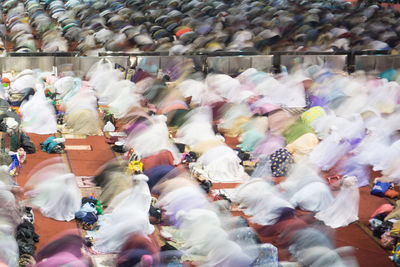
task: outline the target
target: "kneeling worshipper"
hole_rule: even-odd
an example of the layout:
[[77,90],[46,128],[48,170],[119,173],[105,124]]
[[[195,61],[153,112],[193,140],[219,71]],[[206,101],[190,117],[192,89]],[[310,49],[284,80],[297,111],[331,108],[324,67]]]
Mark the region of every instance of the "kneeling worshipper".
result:
[[342,182],[341,190],[331,205],[325,209],[318,212],[314,217],[322,221],[327,225],[333,228],[337,228],[346,226],[354,221],[358,220],[359,197],[359,192],[357,184],[357,178],[353,176],[344,176]]
[[66,113],[65,118],[66,124],[66,128],[72,130],[74,134],[91,135],[97,135],[101,133],[100,122],[98,114],[97,105],[97,100],[92,89],[81,86],[78,91],[74,93],[66,104]]
[[163,180],[153,187],[153,191],[160,193],[158,204],[160,209],[162,208],[165,212],[164,213],[166,218],[165,219],[169,221],[171,225],[179,226],[179,221],[177,217],[180,210],[188,210],[198,208],[203,208],[209,204],[207,197],[203,189],[201,189],[196,180],[192,179],[187,173],[182,173],[177,175],[178,176]]
[[[151,235],[146,236],[142,234],[136,233],[131,233],[124,244],[119,253],[117,259],[117,267],[126,267],[135,266],[140,263],[143,264],[139,266],[153,266],[160,263],[160,248],[158,244],[156,239]],[[149,263],[149,265],[143,265],[144,262]]]
[[178,165],[176,168],[170,165],[159,165],[143,172],[145,175],[149,177],[149,181],[147,182],[150,190],[151,191],[153,192],[152,189],[155,186],[160,182],[160,183],[167,179],[172,178],[177,176],[181,173],[185,172],[185,170],[182,166]]
[[[155,115],[150,118],[149,125],[145,128],[139,131],[138,133],[134,131],[129,134],[127,138],[126,145],[131,148],[133,148],[135,152],[139,157],[144,158],[156,155],[161,152],[165,152],[164,157],[168,154],[167,158],[170,158],[170,160],[162,160],[162,164],[171,162],[174,164],[178,164],[180,160],[177,149],[170,139],[169,132],[166,122],[167,120],[166,116],[162,115]],[[152,168],[158,165],[148,164],[146,164],[151,166],[144,166],[145,169]]]
[[241,246],[237,243],[229,238],[229,234],[224,228],[224,223],[212,209],[202,208],[199,209],[181,210],[178,214],[178,219],[180,222],[180,228],[185,239],[185,243],[183,247],[183,252],[190,254],[205,256],[204,262],[204,266],[233,266],[237,267],[244,266],[250,266],[257,256],[247,254],[246,248]]
[[128,189],[132,187],[132,181],[131,176],[125,173],[125,170],[128,165],[127,162],[120,162],[116,160],[107,162],[104,166],[103,165],[97,173],[94,178],[96,185],[101,187],[102,190],[99,199],[103,206],[107,207],[112,201],[114,197]]
[[0,216],[1,220],[4,220],[7,224],[14,225],[14,228],[15,227],[22,222],[22,210],[19,202],[16,198],[14,194],[9,190],[10,186],[0,181]]
[[[0,265],[5,266],[18,266],[18,261],[19,255],[23,253],[19,248],[19,244],[15,237],[17,233],[17,229],[22,221],[22,217],[23,213],[19,203],[15,196],[11,191],[12,186],[6,182],[0,181]],[[4,172],[1,176],[2,180],[4,180],[5,175]]]
[[36,92],[33,97],[32,97],[27,101],[22,102],[19,111],[22,117],[22,128],[25,132],[39,134],[52,134],[57,132],[57,123],[55,111],[54,106],[46,99],[42,85],[38,85]]
[[323,232],[313,228],[307,228],[298,231],[293,237],[289,247],[289,251],[294,258],[301,264],[305,266],[333,266],[342,267],[346,266],[353,267],[358,266],[357,261],[352,254],[354,253],[352,247],[341,247],[336,249],[332,243]]
[[244,209],[244,213],[248,216],[251,216],[249,220],[260,225],[271,225],[275,224],[281,215],[281,209],[285,208],[294,209],[294,206],[289,201],[285,200],[279,192],[274,186],[263,179],[259,178],[252,178],[252,179],[236,188],[232,201],[239,204],[239,207]]
[[[106,92],[107,87],[123,79],[123,74],[118,70],[114,68],[114,64],[110,61],[106,59],[101,59],[95,63],[88,71],[84,77],[89,81],[90,86],[96,91],[99,98],[99,104],[109,104],[111,99],[106,96],[108,96]],[[103,96],[104,93],[104,98]]]
[[81,202],[81,194],[76,182],[75,175],[67,172],[64,164],[61,158],[54,158],[43,162],[36,166],[31,172],[29,176],[29,179],[25,185],[27,201],[29,203],[34,207],[40,210],[42,214],[46,217],[62,221],[69,221],[75,219],[75,213],[80,210]]
[[15,232],[15,226],[3,220],[0,220],[0,266],[19,266],[18,260],[19,256],[19,249],[18,244],[14,236]]
[[148,178],[146,175],[142,174],[132,175],[132,187],[117,195],[106,210],[103,218],[103,222],[100,228],[96,233],[94,240],[94,250],[104,253],[119,253],[129,237],[129,235],[135,233],[145,235],[145,236],[150,235],[154,232],[154,226],[150,224],[149,217],[149,213],[151,202],[151,195],[147,184]]
[[45,246],[37,252],[35,256],[36,264],[31,265],[37,267],[52,267],[63,266],[86,267],[91,266],[89,256],[85,254],[86,247],[85,242],[80,235],[78,231],[74,230],[68,230],[59,234],[51,241]]
[[232,149],[228,146],[223,144],[211,148],[204,152],[198,159],[196,163],[204,170],[208,178],[213,182],[239,182],[245,181],[249,178],[248,174],[244,171],[244,167],[240,164],[241,160],[238,156],[237,152]]
[[318,172],[316,167],[305,159],[304,160],[296,163],[289,172],[289,173],[285,181],[281,182],[279,185],[283,192],[282,193],[287,200],[295,207],[299,207],[300,209],[313,212],[317,212],[326,209],[332,202],[334,200],[329,187],[323,178],[319,176]]
[[212,111],[210,107],[199,107],[192,110],[184,117],[185,121],[178,129],[175,136],[174,141],[177,143],[183,144],[188,147],[189,150],[194,152],[200,155],[202,154],[211,148],[223,144],[222,140],[217,137],[213,129],[212,116]]
[[[140,103],[141,97],[140,95],[136,93],[136,88],[134,83],[126,80],[123,80],[111,85],[112,91],[113,101],[109,103],[110,111],[114,114],[116,118],[121,118],[128,114],[131,109],[136,107],[140,107]],[[118,88],[117,93],[115,92],[115,88]]]

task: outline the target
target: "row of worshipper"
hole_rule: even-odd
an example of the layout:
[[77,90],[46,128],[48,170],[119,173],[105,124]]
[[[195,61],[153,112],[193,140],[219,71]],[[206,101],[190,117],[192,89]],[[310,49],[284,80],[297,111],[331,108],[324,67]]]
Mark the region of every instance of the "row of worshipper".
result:
[[[239,235],[233,235],[230,239],[225,238],[233,228],[225,228],[230,225],[225,222],[231,218],[218,218],[219,212],[214,211],[206,197],[205,193],[186,171],[172,174],[165,180],[159,181],[145,175],[128,174],[117,166],[100,173],[96,180],[102,188],[102,193],[99,197],[100,202],[107,207],[105,216],[109,218],[101,226],[94,240],[94,248],[104,252],[120,252],[128,233],[152,234],[154,230],[149,217],[151,201],[150,189],[147,181],[152,180],[155,185],[151,188],[159,194],[158,206],[164,210],[165,218],[171,225],[179,227],[184,234],[186,242],[185,249],[189,252],[204,255],[203,259],[211,265],[231,266],[235,262],[241,266],[257,261],[261,246],[252,240],[238,240]],[[188,104],[182,106],[181,92],[148,76],[142,84],[117,79],[120,74],[116,73],[116,82],[127,83],[130,87],[118,92],[122,95],[138,97],[138,101],[131,103],[119,96],[119,101],[127,102],[128,108],[121,105],[109,105],[118,119],[126,119],[131,124],[125,144],[132,147],[140,157],[145,171],[165,164],[173,167],[181,161],[179,152],[170,139],[167,123],[171,119],[164,115],[150,115],[142,110],[139,117],[148,116],[137,121],[138,116],[130,114],[131,109],[137,112],[145,104],[156,112],[166,114],[175,110],[166,101],[178,102],[180,108],[188,111]],[[26,196],[31,198],[32,206],[39,208],[43,215],[58,220],[72,220],[81,208],[81,197],[73,174],[67,172],[62,162],[40,164],[30,175],[30,179],[26,186],[27,191]],[[204,152],[197,160],[205,166],[211,179],[226,179],[230,172],[232,176],[243,181],[249,178],[243,170],[235,151],[222,144],[223,137],[209,134],[213,129],[212,124],[208,119],[207,105],[199,108],[191,102],[195,117],[199,115],[199,120],[185,120],[193,124],[197,121],[198,125],[188,127],[185,123],[180,126],[193,134],[184,135],[177,133],[177,138],[181,138],[180,143],[188,145],[186,141],[193,137],[193,148],[199,142],[206,142],[207,146],[201,146]],[[312,255],[316,251],[320,258],[325,253],[319,253],[317,247],[324,252],[330,251],[337,261],[342,261],[329,241],[323,244],[313,244],[292,251],[299,256],[309,248]],[[90,88],[91,94],[96,94],[99,100],[112,102],[115,100],[100,90],[108,85],[100,82],[103,76],[95,77],[98,72],[94,72],[87,82],[96,88]],[[276,209],[287,208],[293,214],[293,209],[281,196],[277,195],[271,200],[270,215],[274,219]],[[314,187],[319,191],[318,206],[328,206],[331,199],[322,183]],[[196,224],[197,218],[202,214],[211,221],[222,222],[210,225],[204,222],[204,229],[211,235],[205,235],[193,230],[198,228]],[[215,86],[224,83],[215,82],[209,87],[210,93],[216,100],[222,94],[230,95],[228,89],[224,90]],[[343,187],[352,189],[356,181],[354,177],[350,177]],[[165,89],[169,94],[152,89],[154,84]],[[113,69],[109,68],[107,78],[113,80]],[[307,205],[299,200],[298,205],[307,209]],[[317,182],[317,174],[307,180]],[[240,204],[243,194],[234,200]],[[196,127],[201,127],[202,131],[195,134]],[[143,92],[147,93],[148,99],[142,99]],[[254,219],[264,216],[253,213]],[[152,261],[148,256],[140,260]],[[153,253],[145,252],[155,260]],[[323,234],[318,232],[316,235],[323,238]],[[262,181],[266,186],[270,186],[267,181]],[[208,158],[203,156],[209,151]],[[300,164],[299,169],[307,165]],[[274,256],[266,260],[275,260]],[[212,142],[208,142],[210,135]],[[157,157],[160,152],[163,156]],[[140,128],[136,123],[141,123]],[[215,163],[219,164],[219,170]],[[209,246],[203,244],[214,244]]]
[[[47,246],[36,253],[30,264],[34,266],[57,266],[74,262],[78,266],[90,266],[89,254],[83,253],[89,248],[101,253],[118,253],[115,266],[133,266],[140,262],[146,266],[164,266],[173,263],[183,267],[181,258],[185,255],[197,255],[199,263],[211,266],[279,266],[277,248],[270,244],[261,244],[254,229],[241,217],[234,217],[230,214],[229,205],[226,200],[211,201],[195,179],[191,178],[190,173],[182,168],[175,168],[153,186],[151,195],[147,182],[151,179],[144,174],[137,173],[133,175],[126,172],[127,164],[119,161],[112,161],[101,168],[94,179],[103,189],[99,198],[104,204],[105,210],[98,228],[89,241],[76,234],[67,233],[59,236]],[[80,195],[73,174],[67,173],[60,159],[53,159],[42,163],[31,172],[29,181],[25,187],[26,195],[33,206],[39,208],[44,216],[59,220],[70,220],[82,210]],[[331,239],[326,236],[326,230],[298,217],[293,209],[280,206],[279,211],[272,212],[271,217],[280,214],[275,226],[282,224],[291,224],[295,221],[296,228],[290,228],[286,233],[283,245],[290,246],[290,252],[294,259],[303,265],[318,262],[350,265],[355,263],[353,258],[340,256],[340,252],[335,250]],[[156,240],[155,225],[149,210],[153,204],[152,195],[158,198],[155,204],[163,210],[161,237],[171,241],[170,229],[178,229],[182,245],[176,248],[170,244],[162,247]],[[266,235],[273,230],[262,228],[261,232]],[[243,189],[238,189],[238,197],[245,195]],[[256,186],[269,186],[265,181]],[[84,205],[92,201],[84,198]],[[273,201],[278,206],[279,201]]]
[[[180,120],[173,142],[185,145],[189,151],[195,152],[201,165],[195,167],[204,170],[210,181],[245,181],[248,177],[236,152],[225,144],[222,135],[237,137],[241,140],[238,148],[250,154],[252,161],[257,162],[258,170],[254,173],[260,177],[274,176],[286,176],[294,162],[298,163],[305,159],[316,165],[318,171],[327,171],[335,167],[337,174],[356,177],[358,186],[366,185],[369,180],[368,165],[396,180],[397,140],[395,135],[398,116],[397,106],[399,86],[396,82],[383,79],[369,79],[362,75],[356,77],[337,75],[325,69],[308,68],[301,74],[273,76],[250,68],[235,78],[221,74],[210,74],[204,79],[190,79],[193,75],[174,83],[166,84],[153,77],[145,77],[135,83],[124,79],[119,71],[112,68],[109,63],[99,62],[88,75],[88,89],[80,88],[69,90],[67,94],[76,91],[70,102],[76,98],[80,106],[89,98],[77,98],[85,90],[101,103],[108,105],[115,117],[120,120],[128,136],[124,141],[126,146],[133,149],[145,161],[155,155],[162,154],[162,162],[171,165],[180,164],[181,158],[178,149],[171,142],[168,126]],[[281,106],[301,108],[294,113]],[[327,188],[321,185],[322,192],[326,192],[328,199],[332,199]],[[72,77],[63,77],[55,83],[63,81]],[[215,122],[220,133],[215,134]],[[144,170],[154,167],[144,164]],[[165,115],[148,115],[152,112]],[[315,179],[322,178],[317,172]],[[377,153],[368,153],[372,148]],[[34,109],[39,109],[41,105],[35,105]],[[382,158],[383,154],[392,156]],[[284,163],[279,157],[285,157]],[[115,91],[115,86],[121,90]],[[386,137],[381,139],[374,136]],[[82,124],[87,123],[82,119]],[[307,103],[309,108],[305,110]]]
[[3,39],[11,40],[13,46],[9,51],[22,52],[55,52],[80,51],[85,55],[96,55],[100,52],[109,51],[167,51],[173,53],[227,51],[250,51],[267,52],[273,50],[295,51],[299,50],[320,51],[367,50],[397,50],[399,42],[399,12],[395,9],[373,5],[366,7],[362,6],[352,6],[350,2],[336,0],[327,2],[294,0],[270,1],[214,1],[210,2],[182,0],[173,0],[160,2],[139,0],[107,1],[47,0],[44,4],[37,0],[22,1],[8,0],[2,3],[2,11],[5,16],[1,33]]
[[[87,76],[87,88],[77,86],[72,77],[64,77],[55,81],[71,86],[64,98],[68,113],[68,103],[83,92],[89,93],[100,103],[107,105],[121,124],[128,136],[124,141],[126,146],[133,149],[143,163],[144,171],[163,165],[176,166],[183,160],[174,142],[181,144],[196,154],[196,168],[201,170],[213,182],[239,181],[244,183],[232,199],[240,205],[250,217],[250,221],[267,227],[279,223],[282,208],[290,210],[288,218],[293,219],[293,211],[296,207],[316,213],[315,217],[333,227],[341,227],[358,219],[358,187],[369,183],[368,164],[396,181],[398,153],[396,149],[397,142],[399,86],[396,81],[368,77],[360,73],[350,76],[334,73],[328,69],[311,66],[295,74],[282,74],[274,76],[250,68],[236,77],[220,74],[213,74],[203,77],[192,72],[182,72],[176,75],[177,70],[171,71],[172,82],[167,83],[150,75],[136,76],[134,81],[124,80],[121,72],[112,68],[112,64],[100,61]],[[112,205],[114,195],[133,188],[130,176],[116,172],[117,179],[105,179],[99,201],[107,206]],[[240,141],[239,149],[250,154],[250,159],[257,163],[251,177],[246,173],[236,152],[224,143],[230,137],[238,137]],[[320,171],[332,171],[343,175],[339,194],[334,198],[326,180],[321,176]],[[141,230],[151,234],[151,228],[147,223],[149,210],[147,206],[136,219],[143,218]],[[168,127],[175,123],[177,129],[172,140]],[[173,225],[176,220],[175,211],[166,212]],[[76,208],[80,208],[80,197],[74,196]],[[187,180],[174,181],[173,185],[182,186]],[[108,234],[104,246],[115,240]],[[197,203],[185,200],[176,204],[178,210],[181,203]],[[91,100],[77,98],[79,104]],[[285,177],[280,183],[274,178]],[[347,204],[343,213],[343,202]],[[149,177],[149,181],[157,182]]]

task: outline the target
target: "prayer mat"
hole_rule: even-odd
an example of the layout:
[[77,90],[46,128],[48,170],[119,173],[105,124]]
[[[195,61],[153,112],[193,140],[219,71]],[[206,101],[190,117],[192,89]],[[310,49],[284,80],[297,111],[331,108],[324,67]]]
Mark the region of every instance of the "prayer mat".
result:
[[96,185],[93,181],[94,176],[76,176],[76,182],[77,180],[78,187],[82,188],[91,187],[96,187]]
[[65,148],[65,150],[80,150],[91,151],[92,149],[91,145],[66,145]]
[[70,134],[64,134],[62,137],[66,139],[86,139],[87,137],[86,135],[82,135]]
[[125,132],[109,132],[107,133],[111,136],[121,137],[125,137],[127,136]]
[[117,257],[117,254],[103,254],[99,255],[91,255],[91,257],[93,264],[94,267],[104,267],[115,266],[115,261]]
[[[69,134],[76,135],[80,135],[78,134],[74,134],[74,133],[73,129],[70,129],[68,128],[64,125],[58,125],[57,127],[59,132],[63,134],[64,135]],[[93,136],[104,136],[104,133],[100,130]]]
[[101,187],[81,187],[80,189],[82,198],[83,197],[88,197],[93,196],[97,198],[101,193]]

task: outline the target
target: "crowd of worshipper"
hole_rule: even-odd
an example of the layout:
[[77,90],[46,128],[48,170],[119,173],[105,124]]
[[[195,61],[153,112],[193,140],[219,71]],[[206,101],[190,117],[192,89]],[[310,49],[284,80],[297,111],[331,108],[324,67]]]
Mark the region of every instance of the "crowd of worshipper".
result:
[[[390,69],[375,77],[359,71],[350,75],[314,65],[294,67],[290,73],[271,74],[251,68],[232,76],[218,73],[200,74],[189,61],[173,63],[160,77],[139,68],[129,77],[108,60],[99,60],[82,79],[69,72],[58,76],[53,73],[28,70],[3,73],[2,101],[4,131],[12,138],[18,128],[26,140],[25,150],[34,153],[28,134],[54,134],[60,132],[88,135],[111,134],[105,140],[120,157],[102,166],[91,181],[102,190],[100,195],[82,198],[75,175],[67,170],[61,158],[55,158],[42,162],[29,172],[29,179],[22,189],[15,181],[10,162],[3,162],[1,215],[0,258],[4,266],[59,266],[72,263],[76,266],[91,266],[90,253],[115,253],[115,266],[181,266],[187,262],[198,262],[205,266],[279,266],[278,251],[285,249],[290,253],[290,261],[306,266],[357,266],[352,247],[335,248],[331,229],[344,227],[358,220],[359,188],[370,183],[370,167],[381,174],[370,193],[383,198],[389,188],[383,192],[383,183],[389,183],[392,197],[399,196],[392,186],[399,183],[399,126],[400,76],[396,70]],[[76,220],[87,235],[66,232],[37,252],[33,244],[39,240],[33,228],[34,218],[32,207],[46,217],[61,221]],[[396,243],[398,208],[385,206],[375,213],[370,222],[376,236],[393,247]],[[63,138],[52,138],[41,144],[42,150],[51,153],[63,153]],[[239,183],[235,189],[212,189],[218,183]],[[21,141],[8,154],[17,154],[24,145]],[[232,216],[232,209],[242,210],[242,216]],[[13,195],[18,192],[24,196],[22,201]],[[269,238],[270,242],[264,244],[259,238]],[[111,136],[116,132],[125,134]]]
[[399,12],[395,9],[364,3],[354,6],[348,2],[339,0],[323,1],[278,0],[274,1],[213,1],[181,0],[159,1],[142,0],[104,1],[69,0],[70,1],[52,0],[41,1],[37,0],[8,0],[1,3],[3,18],[0,26],[1,48],[2,52],[56,52],[79,51],[84,55],[96,55],[100,52],[111,51],[117,52],[158,51],[176,54],[200,52],[231,51],[247,51],[265,53],[278,50],[293,51],[333,51],[364,50],[398,50],[399,38]]

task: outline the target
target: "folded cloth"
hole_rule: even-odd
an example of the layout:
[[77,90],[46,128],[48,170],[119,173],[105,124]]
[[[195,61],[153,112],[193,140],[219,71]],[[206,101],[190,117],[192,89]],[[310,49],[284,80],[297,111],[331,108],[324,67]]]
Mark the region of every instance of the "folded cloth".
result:
[[391,189],[389,189],[385,192],[384,196],[386,197],[393,198],[397,198],[399,196],[399,192],[396,191]]
[[374,218],[375,216],[379,214],[384,213],[388,214],[393,211],[394,207],[393,205],[389,204],[382,204],[371,216],[370,218]]

